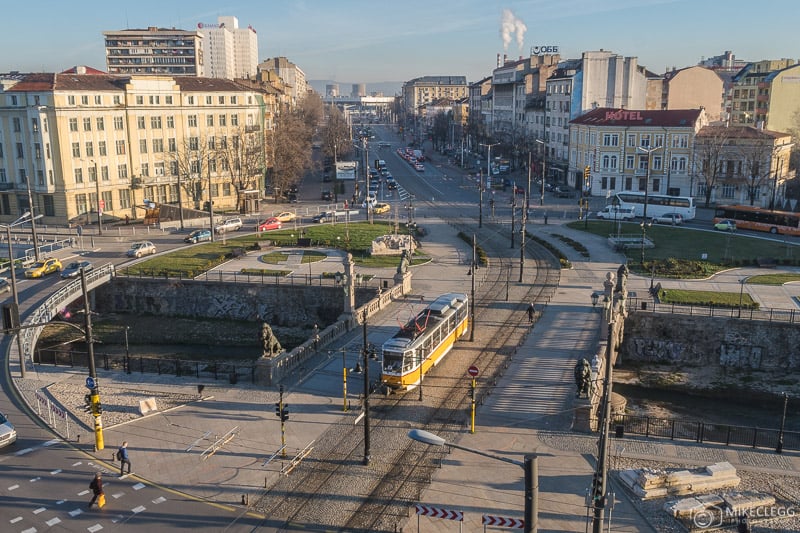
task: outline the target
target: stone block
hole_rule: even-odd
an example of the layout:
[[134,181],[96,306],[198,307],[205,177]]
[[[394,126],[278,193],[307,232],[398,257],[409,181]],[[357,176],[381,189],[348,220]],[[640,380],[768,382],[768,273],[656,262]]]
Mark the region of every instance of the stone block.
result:
[[736,492],[734,493],[728,493],[721,495],[725,503],[734,513],[739,514],[749,510],[764,506],[774,506],[776,499],[769,494],[753,492]]
[[156,400],[153,396],[144,400],[139,401],[139,411],[140,415],[144,415],[150,412],[156,411],[158,410]]
[[674,517],[694,516],[699,512],[714,506],[721,506],[724,502],[723,498],[718,495],[703,495],[694,497],[684,498],[677,500],[671,500],[665,503],[663,509],[668,513]]

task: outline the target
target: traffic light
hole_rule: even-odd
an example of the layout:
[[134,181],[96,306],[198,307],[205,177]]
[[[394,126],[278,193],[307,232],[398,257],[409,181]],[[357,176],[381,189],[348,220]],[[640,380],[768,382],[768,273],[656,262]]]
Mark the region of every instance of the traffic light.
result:
[[590,177],[591,168],[588,164],[584,169],[584,173],[583,174],[585,183],[588,185]]
[[281,408],[281,404],[280,402],[276,402],[275,405],[275,415],[280,418],[282,409]]
[[86,394],[84,397],[84,403],[85,401],[84,410],[87,413],[92,412],[93,408],[92,407],[92,401],[91,394]]
[[289,415],[288,404],[283,404],[283,406],[281,416],[281,421],[284,422],[289,419]]
[[102,407],[99,394],[93,393],[89,395],[91,403],[91,411],[93,415],[99,416],[102,412]]

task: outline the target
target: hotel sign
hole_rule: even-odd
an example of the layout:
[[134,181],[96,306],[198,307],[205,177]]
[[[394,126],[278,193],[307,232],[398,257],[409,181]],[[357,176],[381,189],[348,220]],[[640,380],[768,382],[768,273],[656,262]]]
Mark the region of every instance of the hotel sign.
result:
[[605,120],[616,120],[639,121],[644,120],[642,116],[640,111],[617,110],[619,111],[607,111],[605,114]]

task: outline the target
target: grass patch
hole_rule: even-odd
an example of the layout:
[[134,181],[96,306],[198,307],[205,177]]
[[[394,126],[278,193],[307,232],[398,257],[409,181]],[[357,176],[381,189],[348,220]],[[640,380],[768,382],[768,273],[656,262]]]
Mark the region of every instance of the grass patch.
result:
[[800,274],[785,273],[783,274],[771,274],[757,275],[748,277],[746,282],[750,284],[767,285],[774,285],[779,286],[786,283],[800,281]]
[[661,303],[671,304],[690,305],[708,306],[732,308],[739,308],[741,303],[741,308],[756,309],[760,306],[747,293],[731,292],[703,291],[676,289],[662,289],[658,292],[658,298]]
[[260,256],[259,260],[265,263],[272,264],[276,264],[284,262],[288,259],[289,254],[281,251],[274,251]]
[[328,257],[325,253],[313,250],[304,250],[302,256],[301,263],[305,264],[318,262],[323,260]]

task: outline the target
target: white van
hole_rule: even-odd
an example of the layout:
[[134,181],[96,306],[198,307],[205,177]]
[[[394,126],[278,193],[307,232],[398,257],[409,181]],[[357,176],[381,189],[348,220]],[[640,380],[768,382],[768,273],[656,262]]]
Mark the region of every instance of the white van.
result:
[[597,212],[597,217],[602,219],[619,220],[632,220],[635,216],[635,207],[622,207],[614,205],[606,205],[601,211]]

